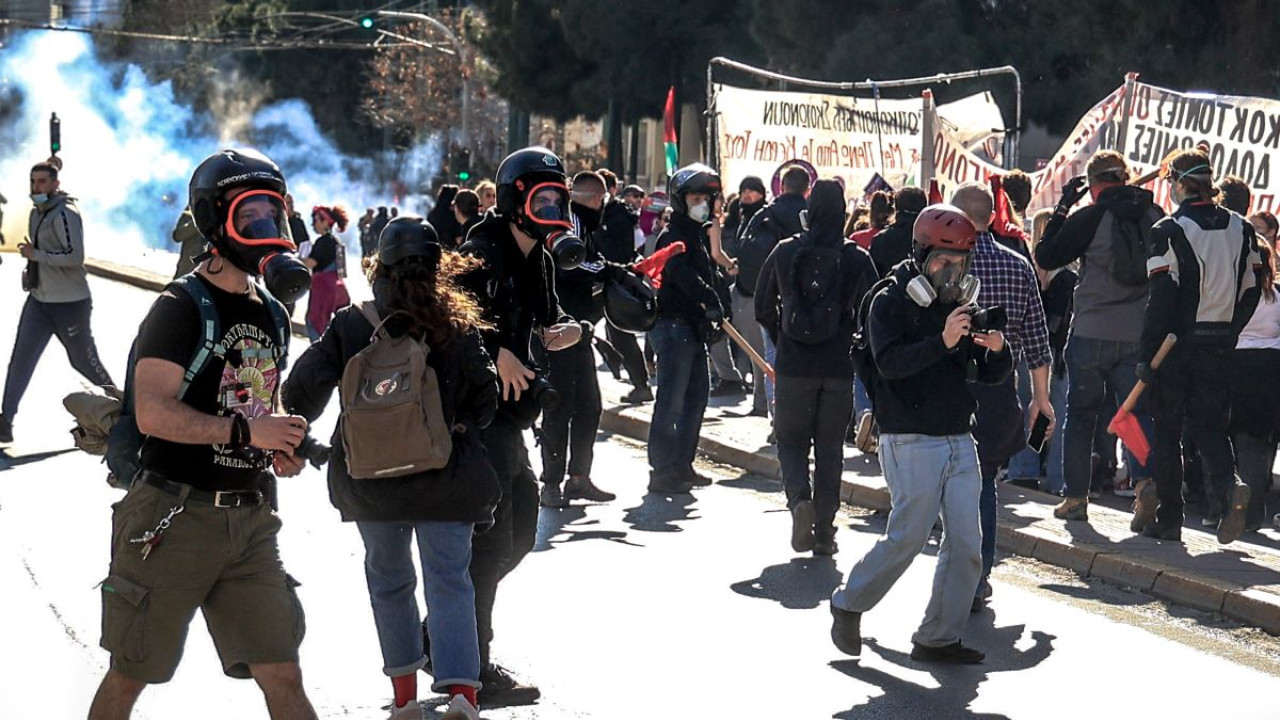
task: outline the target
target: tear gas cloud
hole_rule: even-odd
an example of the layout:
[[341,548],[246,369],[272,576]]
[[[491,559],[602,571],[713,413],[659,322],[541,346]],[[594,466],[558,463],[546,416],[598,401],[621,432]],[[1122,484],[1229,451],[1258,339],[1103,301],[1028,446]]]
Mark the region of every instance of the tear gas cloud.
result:
[[[163,271],[171,270],[177,252],[169,234],[186,203],[189,175],[201,160],[223,147],[255,147],[280,164],[303,217],[316,204],[339,204],[347,207],[354,221],[343,239],[349,251],[359,252],[354,220],[368,207],[393,204],[388,182],[379,179],[378,167],[391,165],[392,158],[344,156],[318,128],[306,103],[293,99],[262,106],[234,72],[219,73],[228,100],[213,103],[220,113],[197,113],[177,100],[169,82],[152,83],[139,66],[101,61],[89,36],[62,32],[34,31],[13,33],[7,46],[0,48],[0,191],[6,198],[3,232],[11,248],[25,236],[29,208],[27,180],[30,166],[49,156],[48,120],[55,111],[61,120],[62,189],[78,199],[86,229],[86,247],[88,255]],[[441,143],[433,138],[412,149],[397,164],[425,180],[440,166]],[[399,200],[404,211],[426,211],[411,198]]]

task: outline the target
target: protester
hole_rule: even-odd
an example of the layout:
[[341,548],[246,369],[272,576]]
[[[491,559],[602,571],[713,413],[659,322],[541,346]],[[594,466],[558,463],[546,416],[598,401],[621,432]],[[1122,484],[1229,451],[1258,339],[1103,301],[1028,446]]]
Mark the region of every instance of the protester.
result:
[[189,273],[194,270],[196,264],[195,259],[205,251],[205,240],[196,227],[194,219],[191,215],[190,209],[186,208],[180,215],[171,235],[173,242],[179,245],[179,256],[174,276],[176,278]]
[[536,536],[539,504],[537,482],[530,465],[523,432],[533,425],[547,396],[532,365],[529,349],[535,335],[550,353],[570,348],[581,339],[581,326],[559,308],[553,284],[553,267],[559,263],[546,248],[555,241],[570,242],[564,233],[571,229],[568,188],[561,160],[544,147],[531,147],[514,152],[502,161],[497,172],[497,205],[470,232],[459,253],[480,259],[483,265],[461,278],[462,285],[478,299],[484,318],[495,326],[482,332],[486,349],[495,363],[501,388],[501,400],[495,420],[480,433],[501,485],[502,496],[492,528],[474,539],[471,573],[475,587],[481,663],[479,704],[486,707],[530,704],[540,696],[538,687],[521,683],[491,659],[490,646],[494,636],[493,613],[499,581],[513,570],[532,548]]
[[[984,309],[1001,308],[1006,319],[1003,330],[1014,365],[1025,364],[1031,376],[1031,402],[1025,414],[1031,423],[1039,414],[1048,418],[1047,434],[1052,434],[1055,418],[1049,396],[1049,380],[1052,358],[1049,348],[1047,327],[1037,279],[1028,262],[1020,255],[997,243],[989,228],[994,216],[994,196],[985,184],[968,182],[957,188],[952,197],[952,204],[961,209],[978,229],[971,257],[971,274],[981,283],[976,298],[977,306]],[[992,589],[988,579],[994,564],[998,502],[996,476],[1015,454],[1025,447],[1027,436],[1022,405],[1018,396],[1015,376],[1011,375],[999,383],[971,383],[970,388],[977,403],[973,435],[976,442],[982,481],[981,512],[983,569],[973,607],[978,608],[991,596]]]
[[729,204],[724,225],[724,250],[735,259],[739,253],[739,243],[751,220],[766,204],[766,190],[763,182],[758,176],[750,175],[743,178],[739,185],[737,202]]
[[[737,211],[728,213],[722,235],[722,246],[732,258],[740,256],[742,239],[753,218],[765,205],[766,191],[762,180],[755,176],[747,176],[740,183]],[[735,327],[754,350],[763,357],[765,346],[760,327],[756,320],[756,312],[753,297],[754,287],[747,287],[745,281],[733,283],[730,294],[732,315]],[[753,366],[752,371],[752,407],[749,414],[760,417],[768,417],[769,407],[765,373]]]
[[1242,216],[1248,216],[1251,203],[1251,192],[1247,183],[1243,178],[1235,175],[1225,175],[1218,184],[1221,206]]
[[861,655],[860,616],[876,606],[921,551],[941,513],[944,528],[930,601],[922,624],[913,637],[912,659],[923,662],[980,663],[985,654],[961,644],[961,638],[982,568],[979,519],[980,473],[970,422],[976,405],[967,384],[972,371],[980,382],[1001,383],[1011,375],[1012,357],[1000,332],[972,333],[972,309],[963,302],[963,287],[971,285],[967,272],[977,230],[960,209],[945,204],[924,208],[914,226],[915,245],[911,261],[897,266],[888,285],[872,298],[868,321],[871,353],[878,377],[871,388],[882,433],[880,458],[893,505],[885,533],[851,571],[846,585],[832,593],[832,639],[839,650],[850,655]]
[[367,243],[362,246],[362,257],[368,257],[374,254],[377,249],[377,243],[382,231],[390,220],[387,206],[379,206],[375,215],[369,226],[369,235],[364,239]]
[[1249,216],[1249,221],[1254,228],[1257,236],[1260,240],[1265,240],[1268,246],[1277,247],[1277,237],[1280,232],[1280,223],[1275,215],[1267,211],[1262,211]]
[[[718,196],[712,200],[711,218],[705,236],[708,251],[713,262],[715,281],[713,285],[719,297],[726,321],[734,320],[731,292],[731,283],[739,270],[735,259],[724,252],[724,199]],[[736,397],[744,395],[748,389],[746,377],[750,371],[749,362],[745,357],[736,362],[731,342],[727,336],[722,334],[713,342],[708,343],[708,353],[712,370],[709,397]]]
[[1015,216],[1023,221],[1024,229],[1029,231],[1033,228],[1027,226],[1027,212],[1032,194],[1032,180],[1022,169],[1012,169],[1001,178],[1003,188]]
[[646,236],[645,245],[643,256],[648,257],[652,255],[656,247],[656,243],[657,239],[666,228],[672,216],[673,212],[672,208],[666,206],[658,215],[654,221],[653,232]]
[[[556,296],[564,312],[581,322],[584,340],[560,351],[545,353],[547,380],[560,394],[560,401],[543,412],[539,436],[542,449],[541,506],[551,508],[565,508],[576,498],[598,503],[614,500],[616,496],[597,487],[591,479],[596,438],[602,411],[601,397],[591,337],[594,327],[603,317],[602,301],[595,292],[598,274],[583,266],[568,269],[557,266],[555,273]],[[599,259],[593,239],[598,236],[605,196],[604,180],[594,172],[584,171],[574,175],[570,195],[570,210],[576,233],[587,245],[584,265],[595,265]]]
[[365,214],[358,221],[357,226],[362,257],[364,257],[364,248],[371,246],[376,246],[377,238],[370,238],[369,236],[375,216],[373,208],[366,208]]
[[495,183],[490,180],[484,180],[477,184],[475,190],[480,201],[480,213],[483,215],[493,208],[496,203],[496,197],[497,193]]
[[[1168,164],[1167,176],[1178,209],[1153,227],[1148,265],[1151,280],[1150,295],[1143,325],[1138,376],[1151,384],[1156,428],[1152,445],[1158,506],[1155,517],[1141,532],[1145,536],[1180,542],[1183,516],[1182,463],[1180,441],[1184,427],[1196,445],[1206,470],[1210,520],[1217,520],[1217,540],[1224,545],[1236,541],[1244,530],[1251,489],[1235,475],[1229,438],[1230,406],[1230,376],[1222,371],[1229,366],[1241,332],[1259,303],[1261,265],[1252,226],[1237,214],[1217,205],[1209,156],[1200,149],[1180,151]],[[1160,345],[1171,332],[1178,340],[1157,371],[1149,366]]]
[[307,230],[307,226],[300,213],[296,211],[292,194],[286,194],[285,199],[291,238],[302,256],[309,255],[309,250],[304,248],[312,243]]
[[457,218],[453,203],[459,191],[459,186],[451,184],[443,184],[438,190],[433,206],[427,214],[426,219],[436,231],[441,243],[447,247],[456,247],[464,241],[460,234],[461,227],[460,222]]
[[848,238],[864,249],[869,251],[873,238],[889,226],[893,220],[895,199],[893,193],[882,190],[876,190],[871,196],[869,203],[868,217],[869,227],[852,232]]
[[[604,206],[595,210],[599,218],[593,233],[595,250],[607,261],[628,266],[635,262],[643,245],[643,235],[639,229],[640,204],[643,199],[643,190],[632,184],[624,189],[622,198],[603,198]],[[605,327],[607,345],[598,343],[598,347],[613,373],[618,376],[618,365],[625,369],[632,388],[621,400],[626,404],[636,404],[652,401],[653,396],[649,386],[649,374],[645,366],[644,358],[635,335],[618,329],[607,323]],[[594,204],[596,197],[583,195],[583,199]],[[593,317],[599,320],[599,307]]]
[[[778,455],[793,523],[791,541],[795,552],[813,551],[815,555],[830,556],[837,552],[835,517],[839,507],[844,438],[853,410],[853,367],[850,358],[857,306],[878,277],[867,253],[842,235],[845,201],[842,187],[834,180],[818,180],[808,197],[807,230],[794,238],[782,240],[766,260],[754,295],[755,315],[777,348],[777,384],[776,427]],[[834,314],[832,321],[817,323],[821,329],[814,332],[814,317],[826,317],[820,313]],[[809,454],[812,446],[814,457],[813,481],[810,485]]]
[[709,391],[706,346],[721,338],[724,312],[714,286],[714,268],[705,238],[712,219],[712,208],[721,190],[720,178],[713,169],[698,162],[678,170],[669,181],[669,193],[673,215],[656,242],[656,252],[681,242],[685,251],[672,256],[665,266],[658,295],[658,321],[649,336],[657,356],[658,388],[648,439],[648,457],[651,470],[648,491],[663,494],[687,493],[696,485],[710,484],[710,479],[694,471],[693,465]]
[[30,173],[30,195],[33,206],[30,214],[27,239],[18,245],[18,251],[28,262],[22,276],[22,286],[28,293],[19,317],[17,332],[5,382],[0,418],[0,443],[14,442],[13,425],[18,409],[39,361],[51,338],[56,337],[62,345],[73,368],[94,385],[111,385],[113,381],[100,360],[91,329],[92,301],[85,268],[85,250],[82,220],[76,200],[61,189],[57,167],[47,161],[32,166]]
[[312,209],[312,226],[318,235],[305,262],[313,274],[306,319],[308,334],[312,342],[318,341],[328,327],[335,312],[351,302],[344,280],[345,248],[334,232],[335,228],[339,234],[347,229],[348,216],[344,208],[337,206],[317,206]]
[[453,246],[446,245],[449,249],[453,249],[465,242],[467,233],[480,221],[480,204],[478,195],[472,190],[463,188],[458,191],[453,200],[452,207],[455,219],[458,225],[458,230]]
[[[388,223],[380,238],[377,254],[365,260],[366,274],[375,296],[371,308],[390,338],[412,337],[428,344],[427,362],[437,378],[441,411],[453,425],[448,464],[440,469],[369,481],[350,477],[343,440],[345,411],[333,433],[333,452],[328,471],[330,498],[346,522],[355,522],[365,546],[364,566],[385,673],[391,678],[394,694],[390,720],[420,720],[416,674],[428,664],[435,680],[431,688],[452,698],[445,718],[476,720],[480,669],[474,587],[469,573],[473,528],[490,522],[501,491],[480,439],[481,429],[492,421],[497,405],[496,373],[478,332],[484,325],[477,302],[456,285],[459,274],[475,268],[479,261],[443,251],[433,228],[419,217],[406,214]],[[312,422],[322,414],[353,357],[374,343],[375,325],[365,305],[339,309],[329,330],[300,357],[283,389],[284,405]],[[431,643],[429,657],[424,653],[412,546],[416,535]]]
[[[1039,281],[1041,301],[1044,310],[1052,359],[1050,386],[1050,398],[1055,418],[1065,418],[1067,411],[1066,403],[1068,384],[1064,353],[1070,327],[1075,286],[1079,276],[1068,267],[1046,272],[1037,265],[1035,269]],[[1010,460],[1007,474],[1010,482],[1057,495],[1061,494],[1065,482],[1063,478],[1061,432],[1047,441],[1041,453],[1027,446]],[[1032,234],[1029,246],[1033,254],[1052,215],[1052,210],[1044,209],[1033,218]],[[1031,375],[1023,365],[1018,374],[1018,391],[1024,407],[1032,408],[1032,388]],[[1033,421],[1029,411],[1026,419],[1029,424]]]
[[288,337],[280,303],[251,277],[268,254],[292,251],[284,200],[285,180],[275,163],[255,151],[227,150],[209,157],[196,168],[190,183],[190,206],[200,232],[216,250],[188,279],[216,312],[222,332],[213,355],[187,386],[183,376],[205,331],[193,291],[172,283],[154,302],[138,333],[135,390],[137,428],[146,435],[140,454],[142,471],[113,512],[110,572],[102,584],[102,646],[111,653],[111,665],[89,709],[90,720],[127,718],[145,685],[170,681],[181,658],[189,623],[200,608],[228,677],[256,680],[273,718],[317,718],[303,688],[297,656],[306,625],[292,579],[285,573],[276,541],[281,524],[261,492],[272,468],[281,478],[299,474],[305,462],[293,453],[306,434],[306,419],[277,412]]
[[[1036,265],[1050,272],[1080,261],[1079,277],[1074,297],[1074,312],[1065,353],[1068,385],[1067,414],[1062,434],[1063,452],[1064,499],[1055,509],[1055,518],[1086,521],[1095,456],[1104,467],[1114,452],[1113,440],[1099,446],[1096,439],[1109,423],[1116,403],[1123,402],[1135,385],[1142,321],[1148,294],[1142,238],[1151,236],[1150,228],[1162,215],[1149,190],[1127,184],[1129,171],[1122,155],[1112,151],[1101,151],[1092,156],[1086,167],[1086,177],[1068,182],[1035,250]],[[1116,494],[1135,497],[1132,529],[1137,532],[1154,517],[1155,492],[1150,470],[1126,449],[1124,459],[1130,475]],[[1145,399],[1134,411],[1149,437],[1152,426]],[[1088,193],[1094,203],[1069,216],[1070,209]]]
[[927,205],[927,198],[923,190],[912,185],[899,190],[895,197],[896,210],[893,223],[876,234],[871,241],[870,252],[878,273],[882,277],[887,276],[894,266],[910,257],[912,246],[912,227],[919,213]]

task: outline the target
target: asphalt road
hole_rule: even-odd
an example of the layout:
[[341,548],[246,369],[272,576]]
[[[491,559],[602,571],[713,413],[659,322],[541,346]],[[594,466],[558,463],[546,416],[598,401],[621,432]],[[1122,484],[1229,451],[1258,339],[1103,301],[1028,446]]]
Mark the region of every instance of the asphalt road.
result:
[[[542,687],[545,699],[534,707],[483,711],[484,718],[498,719],[627,718],[964,718],[1195,717],[1274,718],[1280,689],[1280,643],[1265,634],[1032,562],[1007,558],[996,570],[992,609],[971,617],[966,642],[987,652],[987,664],[964,668],[928,667],[909,660],[910,638],[926,603],[934,565],[932,544],[881,605],[863,618],[868,647],[860,661],[845,659],[829,644],[827,596],[883,528],[883,518],[855,510],[841,514],[840,553],[833,561],[794,556],[788,545],[789,520],[778,483],[708,466],[721,481],[691,497],[672,499],[644,495],[647,470],[641,445],[603,436],[596,448],[596,481],[621,496],[614,503],[542,512],[538,547],[501,587],[494,654],[503,663]],[[0,460],[0,719],[83,717],[108,659],[98,643],[100,616],[98,582],[106,575],[110,505],[120,494],[104,485],[105,468],[83,453],[47,454],[71,446],[60,398],[80,385],[56,344],[49,349],[17,419],[18,444]],[[356,528],[338,521],[318,470],[282,482],[282,552],[288,570],[299,579],[309,627],[301,658],[308,691],[322,718],[381,718],[391,689],[383,675],[361,566],[362,550]],[[256,685],[223,677],[201,619],[196,619],[177,678],[145,693],[135,718],[266,718]],[[124,357],[150,295],[136,289],[95,281],[95,330],[108,368],[122,378]],[[10,352],[19,303],[16,261],[0,265],[0,296],[10,310],[0,320],[0,354]]]

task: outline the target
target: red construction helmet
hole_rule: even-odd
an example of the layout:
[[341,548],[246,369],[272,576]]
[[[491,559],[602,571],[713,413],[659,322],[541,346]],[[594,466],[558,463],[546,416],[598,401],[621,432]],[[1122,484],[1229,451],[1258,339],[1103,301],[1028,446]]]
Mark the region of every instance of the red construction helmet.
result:
[[949,204],[941,203],[928,206],[920,212],[914,223],[912,233],[914,241],[917,247],[924,250],[941,250],[962,253],[969,253],[975,248],[977,229],[973,223],[961,209]]

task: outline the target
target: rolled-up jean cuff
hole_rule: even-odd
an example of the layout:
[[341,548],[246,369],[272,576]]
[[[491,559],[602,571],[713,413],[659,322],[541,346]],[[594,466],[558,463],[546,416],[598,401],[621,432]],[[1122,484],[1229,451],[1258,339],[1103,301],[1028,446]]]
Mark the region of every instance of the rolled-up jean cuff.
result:
[[384,674],[390,677],[399,677],[416,673],[426,666],[428,659],[425,655],[417,661],[410,664],[393,668],[383,667]]
[[430,688],[432,692],[439,693],[446,693],[451,686],[467,686],[476,688],[478,690],[482,688],[482,683],[475,679],[463,678],[447,678],[443,679],[435,679]]

